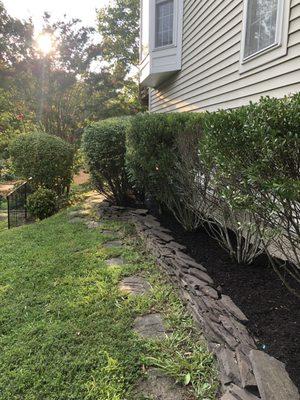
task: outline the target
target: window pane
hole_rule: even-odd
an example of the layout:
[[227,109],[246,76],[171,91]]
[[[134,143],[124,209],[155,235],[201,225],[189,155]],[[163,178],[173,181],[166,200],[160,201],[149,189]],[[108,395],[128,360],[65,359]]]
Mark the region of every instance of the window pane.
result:
[[173,42],[173,11],[174,13],[173,6],[173,0],[168,0],[164,1],[156,3],[156,25],[155,46],[160,47],[172,44]]
[[244,57],[247,57],[268,47],[275,44],[276,38],[277,13],[279,0],[248,0],[248,5],[246,27],[246,32]]

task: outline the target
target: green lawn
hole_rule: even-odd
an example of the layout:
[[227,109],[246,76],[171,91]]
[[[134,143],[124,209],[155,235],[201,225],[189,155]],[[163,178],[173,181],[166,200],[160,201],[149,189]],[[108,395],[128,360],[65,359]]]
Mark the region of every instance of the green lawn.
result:
[[[0,343],[1,354],[0,371],[0,400],[84,400],[131,400],[134,385],[147,366],[154,365],[158,366],[181,382],[190,380],[189,389],[200,399],[214,399],[216,388],[214,362],[174,291],[158,271],[155,265],[144,252],[142,245],[135,240],[131,227],[114,223],[106,226],[112,230],[112,236],[105,236],[97,229],[89,229],[82,223],[70,223],[69,211],[67,210],[47,220],[29,226],[0,231],[1,252],[0,257]],[[173,332],[168,339],[158,342],[139,339],[131,329],[135,317],[151,311],[161,311],[168,326]],[[124,277],[138,272],[144,274],[154,287],[149,295],[134,297],[119,293],[118,282]],[[107,240],[116,237],[118,227],[126,239],[126,245],[122,250],[103,248],[102,244]],[[120,254],[126,259],[126,266],[106,266],[105,259]]]

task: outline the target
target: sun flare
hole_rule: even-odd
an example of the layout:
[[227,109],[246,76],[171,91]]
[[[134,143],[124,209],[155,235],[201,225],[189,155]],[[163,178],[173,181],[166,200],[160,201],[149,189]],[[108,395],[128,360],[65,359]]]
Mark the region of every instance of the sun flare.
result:
[[45,55],[49,54],[53,49],[54,48],[54,44],[53,37],[51,34],[47,33],[43,33],[39,35],[36,40],[38,49]]

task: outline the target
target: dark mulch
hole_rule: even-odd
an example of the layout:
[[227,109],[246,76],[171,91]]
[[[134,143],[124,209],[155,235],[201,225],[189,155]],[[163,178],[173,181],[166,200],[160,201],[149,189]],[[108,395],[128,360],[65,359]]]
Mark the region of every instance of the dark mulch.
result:
[[186,233],[172,216],[165,214],[159,217],[163,225],[171,230],[175,239],[180,243],[186,246],[190,255],[207,268],[208,272],[215,282],[216,286],[221,285],[223,293],[229,295],[247,316],[249,320],[248,329],[258,341],[258,347],[286,364],[287,370],[295,383],[300,390],[300,300],[288,291],[276,274],[269,265],[266,257],[260,257],[252,266],[245,266],[237,265],[219,245],[215,240],[210,237],[203,228],[193,233]]

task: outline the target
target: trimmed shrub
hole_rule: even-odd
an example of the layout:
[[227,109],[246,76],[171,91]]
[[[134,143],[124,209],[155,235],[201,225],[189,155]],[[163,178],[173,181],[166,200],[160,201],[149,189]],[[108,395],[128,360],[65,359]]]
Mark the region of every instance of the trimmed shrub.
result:
[[125,140],[125,135],[129,122],[129,117],[121,118],[109,119],[91,124],[85,129],[83,137],[83,147],[87,160],[93,182],[98,190],[108,198],[113,198],[117,204],[127,204],[129,197],[130,187],[125,166],[125,155],[126,151]]
[[36,189],[41,187],[53,190],[59,195],[61,195],[68,191],[72,180],[74,151],[73,147],[58,137],[42,133],[33,133],[29,134],[19,135],[13,142],[10,147],[10,152],[14,168],[18,176],[28,179],[32,177],[32,183]]
[[187,207],[185,198],[189,189],[190,181],[194,179],[195,165],[197,154],[197,144],[201,131],[202,116],[198,114],[186,113],[178,113],[174,114],[146,114],[133,117],[127,134],[127,168],[130,179],[136,190],[145,196],[149,194],[161,204],[166,205],[185,229],[190,230],[197,228],[199,222],[197,216]]
[[[264,249],[290,262],[289,273],[300,282],[300,174],[299,170],[300,150],[300,93],[283,99],[263,98],[258,103],[232,110],[201,114],[152,114],[138,115],[132,119],[127,136],[127,168],[131,182],[142,193],[151,194],[159,203],[167,206],[186,229],[192,229],[198,226],[201,221],[208,223],[209,231],[239,264],[251,263]],[[278,268],[277,272],[282,275],[287,270]],[[236,235],[228,234],[231,229]]]
[[300,282],[300,140],[299,136],[300,126],[300,93],[284,99],[262,98],[259,103],[233,110],[209,114],[206,118],[204,127],[205,137],[200,146],[200,152],[201,156],[214,172],[214,186],[218,188],[219,195],[225,203],[235,210],[246,210],[251,217],[256,237],[259,236],[274,265],[275,260],[274,253],[280,258],[290,262],[289,268],[282,268],[283,262],[275,269],[282,277],[288,272]]
[[[284,99],[262,98],[259,103],[231,110],[208,113],[144,114],[125,120],[109,120],[93,125],[86,130],[84,144],[93,176],[100,190],[107,194],[109,189],[119,201],[123,200],[129,186],[124,161],[126,152],[126,168],[129,180],[136,192],[145,198],[149,195],[161,205],[166,206],[186,230],[196,229],[202,222],[209,226],[209,231],[239,264],[252,263],[257,256],[266,250],[274,265],[274,254],[280,258],[289,261],[289,268],[277,266],[276,270],[282,278],[287,271],[300,282],[300,137],[300,93]],[[124,131],[127,131],[125,147]]]
[[27,201],[27,208],[31,215],[36,218],[42,220],[49,217],[53,215],[58,211],[57,198],[56,193],[52,190],[47,189],[43,188],[40,188],[32,194],[28,196]]

